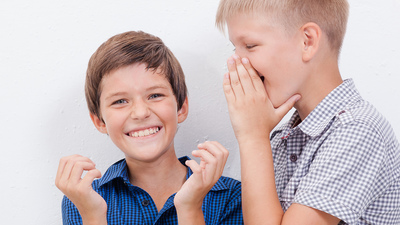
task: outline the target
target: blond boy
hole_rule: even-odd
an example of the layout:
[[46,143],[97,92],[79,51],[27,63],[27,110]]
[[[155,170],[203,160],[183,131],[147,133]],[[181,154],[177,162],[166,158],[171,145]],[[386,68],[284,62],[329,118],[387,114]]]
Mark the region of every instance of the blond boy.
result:
[[[186,157],[177,158],[175,154],[174,140],[178,123],[182,123],[188,115],[188,101],[184,74],[178,61],[160,39],[147,33],[131,31],[116,35],[102,44],[92,56],[88,65],[85,88],[86,97],[92,121],[100,132],[108,135],[113,142],[125,155],[125,159],[119,161],[110,167],[102,177],[91,160],[83,156],[75,155],[61,158],[56,178],[56,185],[65,195],[62,205],[63,224],[178,224],[243,224],[241,211],[240,182],[233,179],[221,176],[229,152],[217,142],[206,142],[199,145],[193,156],[201,158],[200,165]],[[83,171],[88,171],[82,179]]]
[[[224,78],[224,88],[232,124],[239,144],[241,159],[243,194],[243,216],[246,224],[294,224],[298,225],[321,224],[400,224],[400,150],[399,143],[389,124],[357,91],[352,80],[342,80],[338,65],[338,59],[346,28],[349,6],[346,0],[220,0],[216,23],[221,30],[227,25],[230,40],[236,48],[235,55],[228,59],[228,72]],[[289,122],[279,128],[273,129],[293,106],[296,110]]]

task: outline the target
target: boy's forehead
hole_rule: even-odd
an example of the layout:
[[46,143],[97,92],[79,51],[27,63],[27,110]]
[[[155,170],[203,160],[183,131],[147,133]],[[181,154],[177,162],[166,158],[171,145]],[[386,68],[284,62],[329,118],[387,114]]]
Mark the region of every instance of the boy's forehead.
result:
[[248,38],[261,33],[264,31],[272,31],[278,27],[278,25],[272,22],[272,18],[267,15],[263,15],[259,14],[250,15],[243,13],[239,13],[227,19],[227,24],[229,37],[231,42],[233,37],[236,40],[240,40]]
[[241,10],[237,10],[227,15],[226,20],[227,21],[231,18],[235,17],[239,17],[246,20],[272,20],[276,15],[277,14],[267,9],[263,9],[255,8],[256,9]]
[[[134,63],[129,65],[118,68],[115,69],[108,73],[104,75],[100,83],[100,90],[103,90],[104,87],[107,86],[108,81],[113,74],[123,73],[127,70],[130,70],[130,73],[136,71],[138,71],[138,73],[142,73],[140,71],[144,72],[147,74],[142,78],[149,80],[151,79],[153,84],[156,86],[161,86],[160,83],[164,83],[169,85],[162,85],[164,86],[168,86],[168,88],[172,88],[168,78],[165,73],[165,71],[161,68],[160,67],[155,69],[153,68],[148,68],[147,64],[143,63]],[[133,71],[129,69],[133,68],[135,68]]]

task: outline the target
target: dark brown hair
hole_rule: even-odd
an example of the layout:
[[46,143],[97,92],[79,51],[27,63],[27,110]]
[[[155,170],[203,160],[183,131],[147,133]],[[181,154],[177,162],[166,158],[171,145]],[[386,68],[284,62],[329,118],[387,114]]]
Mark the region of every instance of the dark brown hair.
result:
[[120,68],[137,63],[145,63],[148,69],[159,72],[165,76],[171,85],[172,89],[177,101],[178,110],[181,108],[187,96],[187,89],[184,74],[180,64],[173,54],[165,45],[160,38],[141,31],[131,31],[119,34],[112,37],[102,44],[91,57],[89,61],[86,75],[85,90],[86,99],[90,113],[102,119],[100,109],[101,82],[103,77]]

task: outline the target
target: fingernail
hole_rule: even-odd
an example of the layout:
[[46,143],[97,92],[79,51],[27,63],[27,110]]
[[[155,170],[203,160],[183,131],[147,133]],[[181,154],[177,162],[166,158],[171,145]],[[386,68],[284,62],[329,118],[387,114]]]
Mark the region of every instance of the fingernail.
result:
[[246,58],[242,58],[242,63],[244,64],[246,64],[250,61]]
[[228,61],[229,64],[234,64],[236,62],[234,60],[230,58]]
[[229,79],[229,73],[225,73],[227,74],[224,74],[224,79]]
[[239,57],[239,56],[235,54],[232,56],[234,59],[238,59]]

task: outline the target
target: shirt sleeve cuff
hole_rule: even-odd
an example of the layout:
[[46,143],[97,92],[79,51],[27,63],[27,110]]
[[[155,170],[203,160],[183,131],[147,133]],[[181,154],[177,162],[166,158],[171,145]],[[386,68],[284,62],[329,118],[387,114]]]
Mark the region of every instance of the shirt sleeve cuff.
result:
[[348,224],[356,224],[359,218],[359,217],[354,211],[347,207],[332,199],[325,196],[320,195],[316,193],[312,193],[305,191],[298,190],[294,199],[293,203],[297,203],[303,205],[325,212],[338,218],[342,220]]

